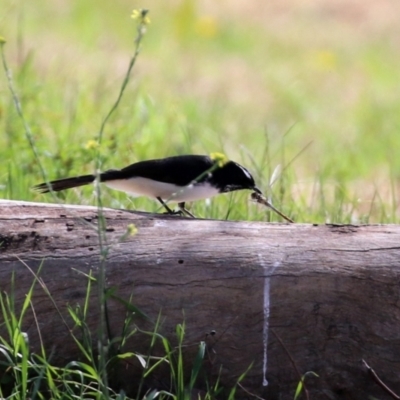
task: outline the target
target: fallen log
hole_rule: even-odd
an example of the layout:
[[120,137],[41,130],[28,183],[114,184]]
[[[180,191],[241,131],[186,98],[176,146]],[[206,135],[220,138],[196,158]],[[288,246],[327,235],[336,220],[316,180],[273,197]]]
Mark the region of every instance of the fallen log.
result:
[[[305,379],[311,399],[367,399],[370,394],[380,399],[392,398],[371,377],[362,361],[366,362],[392,391],[400,394],[400,290],[400,227],[395,225],[354,226],[344,225],[278,224],[205,220],[104,209],[107,224],[106,235],[109,248],[106,265],[106,286],[114,288],[117,297],[128,301],[133,292],[133,302],[150,320],[137,321],[137,325],[150,327],[160,313],[162,317],[161,333],[173,341],[176,324],[186,322],[186,342],[195,350],[200,341],[206,341],[208,373],[215,377],[220,373],[223,382],[234,381],[252,364],[242,384],[246,390],[268,399],[291,399],[301,375],[312,370],[320,376]],[[98,272],[100,251],[96,228],[98,220],[96,208],[92,207],[0,201],[0,290],[9,294],[14,273],[16,303],[21,306],[39,268],[41,282],[46,285],[69,328],[65,326],[53,304],[38,283],[32,301],[37,321],[29,311],[24,320],[24,329],[28,334],[31,348],[36,352],[40,345],[38,331],[56,363],[62,364],[80,356],[69,334],[74,325],[65,307],[84,303],[87,284],[86,274]],[[121,329],[126,313],[126,306],[114,298],[107,301],[108,317],[113,335]],[[93,290],[88,324],[95,336],[99,321],[96,290]],[[137,226],[137,235],[126,235],[128,224]],[[0,335],[6,334],[0,319]]]

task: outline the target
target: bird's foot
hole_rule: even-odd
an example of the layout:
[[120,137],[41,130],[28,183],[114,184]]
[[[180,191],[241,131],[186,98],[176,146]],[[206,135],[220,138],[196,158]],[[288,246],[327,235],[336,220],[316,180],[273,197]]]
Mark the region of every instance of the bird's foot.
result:
[[171,210],[171,209],[168,211],[163,212],[164,215],[175,215],[184,216],[184,212],[181,210]]

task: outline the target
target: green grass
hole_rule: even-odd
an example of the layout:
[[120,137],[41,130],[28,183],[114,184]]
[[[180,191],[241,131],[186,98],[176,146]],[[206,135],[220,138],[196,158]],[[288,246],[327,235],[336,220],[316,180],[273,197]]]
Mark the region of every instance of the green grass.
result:
[[[251,366],[244,367],[243,373],[231,387],[223,387],[220,382],[220,377],[209,376],[210,367],[204,368],[203,364],[209,363],[209,358],[206,341],[200,341],[195,349],[188,352],[188,347],[194,348],[193,344],[186,343],[186,326],[184,322],[176,326],[176,338],[167,338],[161,335],[161,314],[153,321],[133,305],[131,298],[126,301],[115,296],[114,289],[107,290],[104,297],[119,301],[126,311],[126,317],[120,332],[114,332],[114,337],[106,336],[105,346],[104,363],[100,362],[101,355],[95,350],[94,344],[96,339],[89,327],[94,324],[89,309],[93,291],[99,282],[91,273],[85,277],[87,281],[85,301],[74,306],[68,305],[67,309],[70,319],[66,320],[45,283],[40,277],[41,267],[35,272],[26,266],[33,275],[32,284],[21,304],[16,295],[16,282],[13,274],[10,294],[0,292],[0,310],[2,317],[0,343],[0,397],[10,399],[99,399],[186,400],[197,398],[196,392],[205,400],[224,398],[234,400],[238,385],[243,380]],[[53,351],[48,353],[47,344],[42,342],[40,331],[40,316],[36,315],[33,299],[34,291],[43,290],[59,315],[62,322],[68,330],[80,354],[80,361],[70,360],[63,366],[53,363]],[[24,318],[29,309],[33,313],[35,325],[39,333],[40,349],[35,353],[30,350],[28,334],[24,330]],[[145,353],[137,351],[134,344],[138,334],[142,344],[144,336],[148,337],[148,347]],[[140,328],[144,321],[153,326],[153,330],[145,331]],[[121,388],[121,373],[125,380]],[[129,374],[123,371],[129,367]],[[128,383],[128,393],[124,388]],[[77,353],[71,346],[70,351]]]
[[[399,196],[400,159],[397,155],[400,144],[400,103],[398,99],[400,76],[400,56],[397,50],[398,24],[390,17],[396,10],[384,9],[377,20],[368,16],[359,4],[363,23],[344,9],[292,4],[282,11],[270,5],[261,9],[258,2],[236,1],[228,8],[218,4],[209,9],[193,0],[166,2],[149,1],[151,23],[143,41],[142,50],[121,103],[106,125],[99,153],[87,145],[98,136],[101,124],[118,95],[134,47],[135,25],[129,16],[132,8],[141,6],[138,2],[118,1],[101,3],[91,0],[17,2],[1,0],[0,34],[7,39],[5,51],[27,122],[31,128],[39,159],[35,158],[9,91],[4,72],[0,78],[0,156],[3,167],[0,171],[0,198],[54,202],[52,196],[39,195],[31,190],[32,186],[43,181],[41,166],[50,179],[93,172],[99,159],[104,169],[123,167],[135,161],[177,154],[222,152],[252,170],[260,187],[273,198],[273,204],[298,222],[375,223],[395,223],[399,221],[397,200]],[[16,316],[11,299],[6,295],[2,300],[2,315],[7,317],[9,338],[1,341],[0,350],[12,367],[16,399],[38,394],[38,386],[43,384],[54,399],[81,396],[124,398],[108,386],[106,376],[90,353],[85,365],[71,364],[60,370],[50,364],[48,353],[31,358],[20,327],[23,316]],[[279,217],[248,201],[249,193],[234,193],[217,197],[209,202],[196,202],[191,210],[197,215],[208,218],[267,221],[279,221]],[[148,335],[164,345],[164,359],[154,360],[151,355],[131,354],[143,364],[144,375],[157,363],[169,362],[173,396],[185,398],[188,381],[191,386],[198,376],[205,345],[200,345],[191,371],[183,370],[180,348],[174,349],[156,330]],[[147,199],[132,199],[123,194],[103,188],[101,199],[103,206],[159,211],[159,205]],[[92,186],[58,194],[62,203],[99,204]],[[185,325],[178,325],[177,332],[179,344],[183,342]],[[219,392],[218,381],[209,388],[209,396]],[[70,311],[78,326],[82,314]],[[279,169],[278,178],[270,188],[271,178]],[[154,398],[156,392],[148,392],[147,398]],[[171,397],[166,391],[157,396]]]
[[[273,170],[279,165],[284,168],[290,164],[273,188],[274,204],[300,222],[397,222],[398,177],[400,173],[400,162],[395,150],[399,147],[400,105],[397,95],[400,78],[400,61],[394,42],[398,29],[394,24],[373,25],[373,20],[360,31],[341,15],[317,17],[313,8],[288,9],[279,26],[275,11],[241,8],[207,10],[189,0],[179,4],[149,3],[152,22],[145,37],[141,55],[122,103],[107,125],[101,150],[104,168],[121,167],[139,160],[176,154],[221,151],[254,171],[259,185],[266,191]],[[9,40],[5,48],[27,119],[32,128],[43,166],[51,179],[94,171],[94,152],[86,148],[86,143],[97,136],[100,124],[117,94],[133,49],[134,25],[129,17],[132,4],[122,0],[106,6],[90,0],[48,4],[44,1],[22,4],[4,0],[1,34]],[[0,171],[0,196],[4,198],[51,202],[50,196],[36,195],[30,188],[42,179],[10,99],[4,75],[1,79],[0,115],[1,119],[0,156],[5,167]],[[249,203],[247,195],[238,193],[213,199],[210,206],[200,202],[193,205],[193,211],[202,217],[256,220],[280,219]],[[130,199],[125,195],[104,189],[104,206],[128,207],[151,211],[158,211],[158,205],[146,199]],[[63,202],[93,204],[92,188],[59,194]],[[310,142],[310,146],[290,163]]]
[[[19,312],[14,291],[15,283],[13,278],[12,291],[9,295],[0,293],[0,307],[3,321],[1,325],[4,335],[0,337],[0,398],[19,399],[49,398],[54,399],[119,399],[128,398],[123,389],[117,392],[107,383],[96,354],[93,350],[93,338],[89,328],[90,316],[87,312],[92,290],[92,276],[88,276],[87,296],[84,305],[74,307],[68,306],[68,310],[74,325],[70,332],[81,354],[82,361],[71,361],[63,367],[52,365],[53,354],[47,354],[44,342],[39,353],[30,353],[28,336],[23,330],[24,316],[29,308],[34,309],[31,299],[35,290],[39,290],[37,274]],[[142,332],[138,326],[138,318],[140,311],[129,302],[126,302],[126,319],[121,334],[109,340],[106,360],[107,376],[111,378],[127,365],[133,366],[135,362],[142,367],[136,385],[131,385],[131,390],[137,390],[136,397],[129,398],[151,400],[155,398],[164,399],[189,400],[192,392],[200,387],[206,388],[204,394],[210,399],[224,390],[218,379],[210,386],[210,380],[204,380],[203,362],[206,358],[205,351],[206,347],[205,342],[200,342],[191,367],[187,367],[188,361],[184,356],[183,350],[185,341],[185,324],[178,324],[176,330],[176,347],[170,341],[159,333],[160,318],[155,322],[153,332]],[[164,365],[170,373],[170,387],[166,389],[143,389],[149,386],[148,379]],[[148,354],[124,350],[126,342],[140,332],[150,337]],[[39,282],[58,312],[58,308],[43,282]],[[164,350],[162,356],[153,355],[156,345]],[[227,393],[233,396],[236,389],[235,384]],[[39,325],[35,315],[38,331]],[[203,374],[199,380],[199,373]],[[62,316],[64,323],[68,325]]]

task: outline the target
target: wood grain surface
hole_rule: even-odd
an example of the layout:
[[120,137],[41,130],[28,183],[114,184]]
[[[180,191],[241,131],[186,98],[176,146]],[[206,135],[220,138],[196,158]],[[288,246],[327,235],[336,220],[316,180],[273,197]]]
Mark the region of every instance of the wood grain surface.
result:
[[[187,349],[194,354],[200,341],[205,340],[207,344],[206,370],[215,377],[221,369],[223,382],[231,382],[253,364],[242,386],[266,399],[292,399],[300,374],[313,370],[319,377],[306,380],[311,399],[367,399],[370,394],[380,399],[391,398],[370,377],[360,360],[365,359],[385,383],[400,394],[400,227],[395,225],[354,226],[344,225],[279,224],[206,220],[105,209],[109,250],[106,267],[107,287],[112,287],[120,298],[130,300],[148,316],[149,320],[137,317],[134,322],[143,329],[150,329],[161,311],[161,333],[174,341],[176,324],[185,320]],[[17,304],[21,304],[34,280],[33,274],[41,265],[40,278],[52,295],[68,326],[65,324],[40,284],[36,283],[32,304],[38,320],[30,310],[23,323],[34,352],[39,348],[38,328],[53,361],[61,365],[81,356],[70,336],[69,329],[76,329],[66,310],[67,305],[75,306],[84,302],[87,280],[84,274],[97,273],[100,252],[97,231],[97,209],[92,207],[0,201],[0,290],[10,294],[13,273]],[[112,336],[119,336],[127,310],[120,301],[110,299],[107,304]],[[99,319],[96,288],[93,288],[88,323],[95,337]],[[137,336],[126,347],[146,352],[146,341]],[[137,226],[138,234],[121,239],[132,222]],[[0,326],[0,334],[5,335],[4,327]]]

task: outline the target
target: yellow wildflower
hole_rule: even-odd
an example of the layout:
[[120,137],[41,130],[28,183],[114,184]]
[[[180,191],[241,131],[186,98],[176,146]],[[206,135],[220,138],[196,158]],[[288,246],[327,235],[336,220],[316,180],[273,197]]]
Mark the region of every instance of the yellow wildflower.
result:
[[146,9],[135,9],[132,11],[131,18],[137,20],[138,20],[140,24],[147,25],[149,25],[151,22],[150,18],[147,16],[148,12],[148,10]]
[[205,16],[201,17],[196,21],[195,26],[196,33],[200,36],[207,38],[212,38],[216,36],[218,32],[218,26],[217,22],[215,18],[211,16]]
[[128,224],[127,228],[127,232],[129,236],[135,236],[138,232],[138,230],[134,223],[130,224]]
[[210,154],[210,158],[214,161],[215,161],[218,166],[219,167],[221,168],[222,167],[229,162],[229,160],[225,154],[218,152],[214,152]]
[[338,63],[337,61],[337,57],[336,53],[333,52],[328,50],[322,50],[315,53],[315,61],[317,66],[322,70],[329,71],[327,70],[332,70],[336,68]]
[[99,147],[99,143],[97,141],[92,139],[93,140],[89,140],[86,144],[85,147],[87,150],[91,150],[96,149]]
[[131,18],[133,19],[137,19],[139,18],[140,14],[139,10],[135,9],[132,11]]

